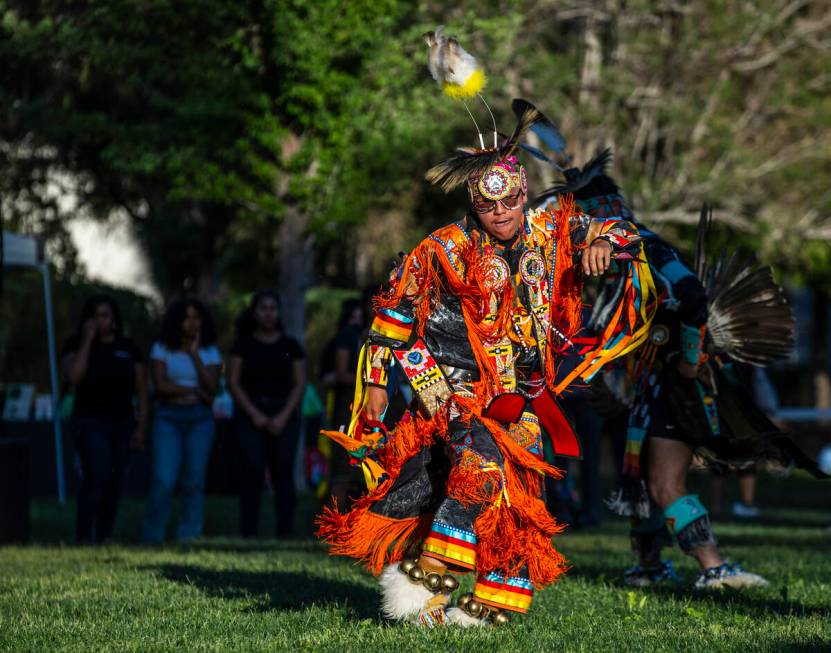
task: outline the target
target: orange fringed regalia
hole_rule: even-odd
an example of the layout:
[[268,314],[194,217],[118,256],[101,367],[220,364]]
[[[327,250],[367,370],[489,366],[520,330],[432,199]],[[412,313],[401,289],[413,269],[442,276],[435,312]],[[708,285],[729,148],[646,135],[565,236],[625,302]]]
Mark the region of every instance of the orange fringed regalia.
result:
[[[362,353],[352,421],[346,434],[330,434],[348,448],[356,463],[363,467],[368,489],[345,514],[327,507],[320,518],[318,535],[331,546],[331,553],[360,559],[375,574],[417,549],[443,562],[452,570],[476,572],[475,596],[483,605],[520,612],[528,611],[534,591],[556,580],[568,565],[551,541],[562,529],[544,506],[542,477],[561,473],[542,459],[542,438],[549,436],[560,454],[575,437],[559,410],[557,396],[576,380],[588,380],[606,362],[635,348],[646,336],[654,290],[635,227],[622,220],[592,220],[566,199],[556,209],[529,211],[518,236],[508,244],[496,242],[470,217],[431,233],[405,259],[391,279],[390,288],[376,298],[377,315]],[[581,250],[598,238],[608,240],[627,281],[618,308],[602,334],[589,344],[581,338],[580,363],[567,375],[558,374],[558,363],[567,351],[574,353],[581,326],[581,273],[575,262]],[[362,415],[368,386],[382,385],[392,364],[398,365],[415,392],[416,400],[389,434],[366,441]]]

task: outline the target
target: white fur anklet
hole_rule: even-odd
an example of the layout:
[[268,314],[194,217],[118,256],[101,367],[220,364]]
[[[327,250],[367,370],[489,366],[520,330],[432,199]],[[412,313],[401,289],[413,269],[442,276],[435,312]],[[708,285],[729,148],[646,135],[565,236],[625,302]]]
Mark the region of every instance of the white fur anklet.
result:
[[433,593],[422,585],[411,582],[408,577],[398,569],[399,564],[395,563],[386,566],[379,577],[382,598],[381,609],[383,616],[389,619],[399,621],[409,621],[419,617],[427,604],[434,597]]

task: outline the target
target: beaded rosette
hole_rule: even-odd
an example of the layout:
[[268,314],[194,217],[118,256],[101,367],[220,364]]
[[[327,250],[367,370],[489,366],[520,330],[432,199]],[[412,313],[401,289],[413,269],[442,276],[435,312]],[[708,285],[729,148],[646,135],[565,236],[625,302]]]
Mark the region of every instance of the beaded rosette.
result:
[[516,157],[511,156],[505,160],[492,165],[476,179],[469,180],[468,186],[472,201],[477,193],[482,197],[491,201],[498,201],[514,195],[519,191],[527,193],[527,181],[525,168],[517,161]]

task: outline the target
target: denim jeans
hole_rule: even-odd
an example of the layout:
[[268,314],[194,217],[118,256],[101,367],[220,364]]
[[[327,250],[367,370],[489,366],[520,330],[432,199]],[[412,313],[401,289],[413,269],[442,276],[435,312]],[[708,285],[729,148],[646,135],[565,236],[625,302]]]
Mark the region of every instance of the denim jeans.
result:
[[143,529],[143,540],[147,542],[162,542],[170,513],[172,496],[178,485],[180,492],[180,519],[175,538],[180,541],[198,537],[202,534],[204,515],[204,488],[207,466],[215,433],[214,419],[210,407],[201,404],[188,406],[162,405],[156,408],[153,420],[151,478]]
[[[300,422],[299,412],[295,410],[283,431],[276,436],[264,430],[257,430],[249,416],[237,408],[237,432],[240,446],[241,462],[240,493],[240,529],[242,536],[257,536],[265,467],[269,468],[274,492],[275,528],[277,537],[289,536],[292,531],[296,501],[293,473],[295,455],[297,451]],[[282,406],[282,402],[270,402],[260,399],[255,402],[267,416],[274,416]]]
[[129,440],[136,423],[132,418],[117,419],[88,416],[73,417],[72,424],[73,440],[80,459],[82,476],[77,499],[76,528],[76,539],[80,542],[102,542],[111,536],[115,522],[122,484],[129,456]]

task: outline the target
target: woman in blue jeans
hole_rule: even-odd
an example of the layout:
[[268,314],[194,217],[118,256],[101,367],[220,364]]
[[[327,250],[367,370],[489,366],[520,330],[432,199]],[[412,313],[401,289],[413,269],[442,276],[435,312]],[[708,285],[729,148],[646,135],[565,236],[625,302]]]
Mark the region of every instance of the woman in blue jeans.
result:
[[249,307],[238,317],[236,338],[228,362],[229,389],[236,402],[235,414],[241,455],[240,502],[240,526],[242,536],[257,536],[262,491],[266,465],[270,471],[275,500],[276,536],[281,537],[291,534],[296,499],[293,474],[293,465],[298,444],[300,424],[299,407],[305,385],[305,364],[303,351],[299,343],[285,334],[279,315],[279,299],[275,291],[261,290],[254,294]]
[[112,297],[105,295],[94,295],[85,302],[76,334],[64,344],[62,354],[64,375],[74,389],[72,424],[73,440],[80,459],[82,476],[77,499],[76,540],[81,543],[105,541],[111,537],[115,523],[123,478],[126,471],[130,448],[141,450],[144,446],[146,419],[148,413],[146,375],[143,357],[135,343],[123,335],[123,325],[118,305]]
[[178,485],[181,499],[180,521],[176,534],[177,542],[201,537],[203,526],[205,476],[215,430],[211,406],[218,387],[222,358],[215,344],[216,336],[211,316],[200,302],[190,297],[173,301],[164,317],[161,338],[151,350],[152,376],[157,402],[153,420],[151,480],[143,529],[143,540],[150,543],[163,542],[170,511],[172,497]]

